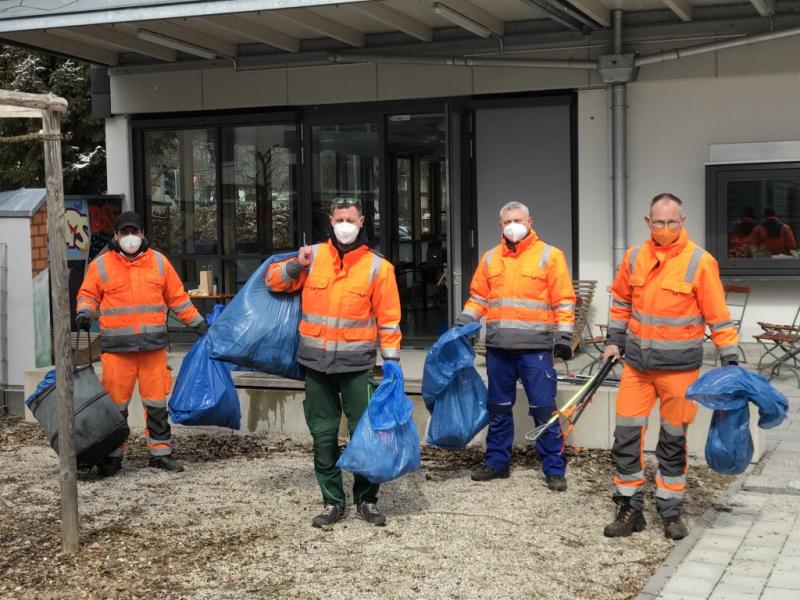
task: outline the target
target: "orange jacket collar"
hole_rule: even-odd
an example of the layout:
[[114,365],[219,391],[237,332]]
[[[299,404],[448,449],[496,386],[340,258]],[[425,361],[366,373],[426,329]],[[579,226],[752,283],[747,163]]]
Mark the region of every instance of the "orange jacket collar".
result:
[[[349,269],[354,264],[360,260],[362,256],[363,256],[370,251],[369,247],[363,244],[358,247],[345,253],[342,258],[341,262],[343,269]],[[339,252],[331,239],[328,239],[327,243],[332,256],[338,256]]]
[[505,237],[501,233],[501,243],[503,255],[511,255],[520,254],[540,239],[535,230],[531,228],[527,236],[517,243],[514,249],[510,247]]

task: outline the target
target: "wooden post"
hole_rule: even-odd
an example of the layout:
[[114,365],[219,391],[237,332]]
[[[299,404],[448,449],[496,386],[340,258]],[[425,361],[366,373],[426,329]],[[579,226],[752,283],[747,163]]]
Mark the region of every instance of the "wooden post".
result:
[[61,147],[60,113],[45,107],[42,111],[44,157],[47,195],[49,254],[54,340],[54,353],[56,361],[59,422],[58,448],[60,471],[63,550],[69,554],[79,551],[79,534],[77,492],[77,470],[74,440],[73,364],[71,351],[68,276],[65,235],[66,225],[64,201]]

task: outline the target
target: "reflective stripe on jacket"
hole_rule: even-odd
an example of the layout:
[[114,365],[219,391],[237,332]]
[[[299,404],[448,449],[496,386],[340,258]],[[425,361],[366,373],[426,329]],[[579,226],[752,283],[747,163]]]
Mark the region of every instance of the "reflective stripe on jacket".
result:
[[328,373],[350,372],[371,369],[376,361],[376,340],[380,339],[380,351],[384,359],[399,358],[401,309],[394,268],[389,262],[363,245],[347,253],[340,259],[338,250],[329,242],[312,246],[312,263],[308,269],[302,269],[295,259],[273,264],[265,276],[267,288],[275,292],[290,292],[302,289],[302,316],[299,328],[300,340],[297,357],[301,364],[317,371]]
[[540,240],[533,229],[528,236],[511,249],[504,241],[484,254],[475,272],[470,288],[470,295],[457,322],[461,324],[486,317],[486,346],[505,349],[552,349],[554,342],[570,345],[574,328],[576,299],[564,252]]
[[183,323],[193,327],[204,320],[192,303],[171,263],[159,252],[149,249],[131,260],[114,251],[106,251],[90,263],[77,297],[77,312],[92,318],[99,318],[102,352],[131,352],[161,349],[167,346],[167,310],[171,309]]
[[640,246],[628,249],[620,266],[613,285],[608,334],[608,343],[624,347],[626,361],[638,370],[689,370],[699,368],[702,362],[705,327],[709,326],[712,340],[719,350],[722,359],[736,359],[738,336],[728,310],[716,260],[708,252],[689,240],[686,231],[682,230],[678,239],[672,244],[662,247],[649,240]]

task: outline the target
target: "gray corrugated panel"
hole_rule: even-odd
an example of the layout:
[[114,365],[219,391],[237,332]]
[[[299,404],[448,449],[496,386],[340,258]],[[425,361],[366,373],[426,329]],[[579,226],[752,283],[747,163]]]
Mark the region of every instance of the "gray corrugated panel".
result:
[[32,217],[46,201],[46,190],[43,188],[33,188],[29,189],[23,188],[17,190],[5,192],[0,192],[0,217],[14,217],[18,218],[27,217]]

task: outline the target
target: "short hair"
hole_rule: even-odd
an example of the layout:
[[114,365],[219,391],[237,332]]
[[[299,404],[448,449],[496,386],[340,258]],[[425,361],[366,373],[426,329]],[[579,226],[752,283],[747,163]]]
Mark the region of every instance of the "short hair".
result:
[[363,215],[363,206],[360,199],[356,197],[337,197],[330,202],[329,213],[331,216],[336,209],[345,209],[353,207],[358,211],[359,215]]
[[512,201],[507,203],[499,210],[499,216],[502,220],[503,213],[512,210],[522,210],[529,218],[530,212],[527,206],[520,202],[516,201]]
[[682,206],[682,201],[676,196],[670,193],[660,193],[653,198],[650,205],[651,208],[657,203],[664,200],[672,201],[676,203],[680,206]]
[[768,206],[764,208],[764,216],[768,218],[769,217],[776,217],[777,215],[775,208],[770,206]]

